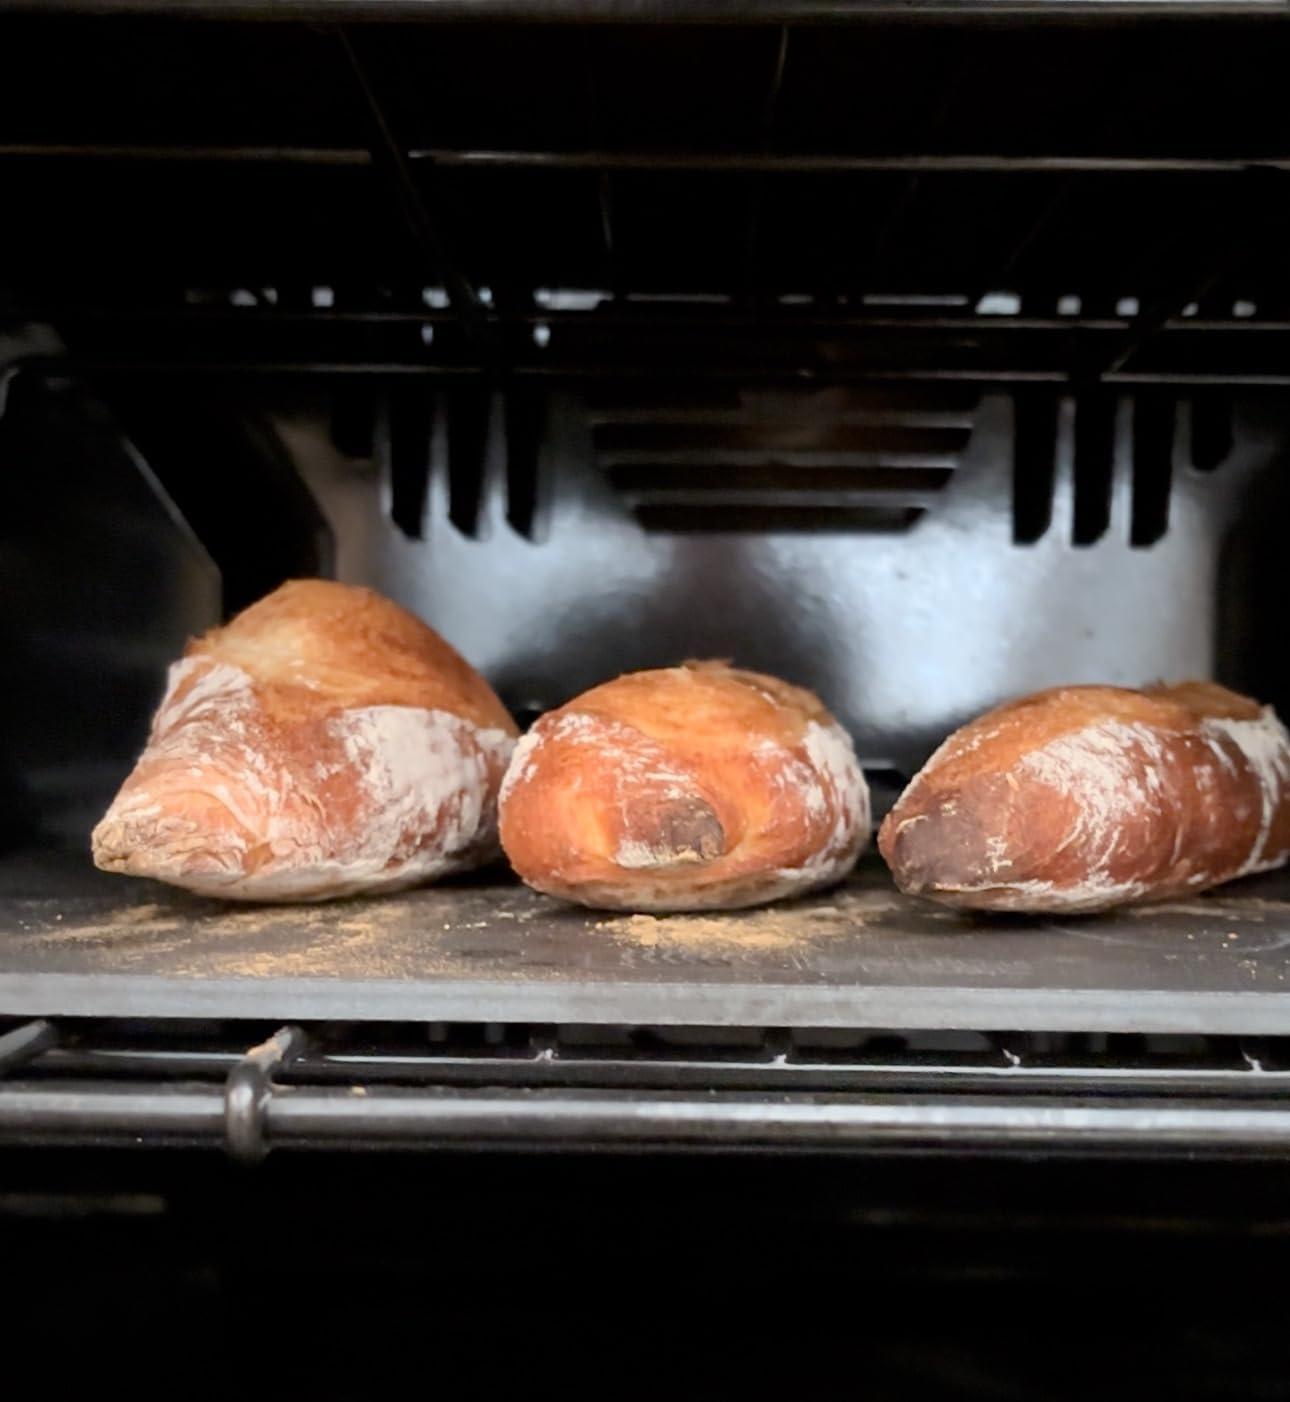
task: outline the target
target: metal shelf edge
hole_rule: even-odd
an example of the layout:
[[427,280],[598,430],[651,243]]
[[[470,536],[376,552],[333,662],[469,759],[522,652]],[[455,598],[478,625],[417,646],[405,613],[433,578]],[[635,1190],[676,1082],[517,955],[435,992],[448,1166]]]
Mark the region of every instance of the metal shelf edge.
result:
[[613,1025],[862,1028],[1140,1033],[1257,1036],[1290,1035],[1290,993],[1118,989],[937,987],[668,983],[613,981],[355,980],[304,978],[177,978],[49,973],[0,976],[0,1015],[36,1017],[128,1017],[296,1020],[567,1023]]

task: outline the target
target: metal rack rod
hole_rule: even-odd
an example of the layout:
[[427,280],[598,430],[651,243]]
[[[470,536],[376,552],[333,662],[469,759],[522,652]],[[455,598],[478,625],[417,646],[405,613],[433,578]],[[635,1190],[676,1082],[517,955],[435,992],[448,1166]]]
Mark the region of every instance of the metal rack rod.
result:
[[[1290,155],[1251,155],[1224,157],[1192,157],[1168,155],[1005,155],[981,153],[849,153],[762,151],[525,150],[412,147],[403,153],[407,161],[455,168],[787,174],[907,173],[916,174],[1235,174],[1256,170],[1290,171]],[[374,163],[371,151],[358,147],[159,145],[124,143],[0,142],[0,159],[45,159],[232,164],[287,164],[330,167],[368,168]]]
[[[276,1066],[273,1079],[281,1085],[400,1085],[558,1087],[565,1089],[682,1088],[970,1095],[999,1093],[1004,1085],[1017,1096],[1058,1094],[1126,1098],[1284,1095],[1290,1088],[1290,1070],[1281,1058],[1267,1068],[1260,1053],[1243,1048],[1240,1059],[1229,1065],[1117,1061],[1108,1056],[1081,1061],[1034,1053],[1023,1036],[1009,1038],[1013,1059],[1000,1054],[894,1054],[886,1060],[860,1053],[850,1059],[786,1039],[776,1053],[769,1042],[732,1060],[678,1046],[653,1055],[635,1057],[562,1044],[557,1037],[527,1053],[510,1048],[495,1056],[452,1051],[417,1053],[403,1047],[355,1052],[305,1048]],[[83,1080],[226,1081],[247,1058],[236,1053],[130,1046],[119,1047],[73,1046],[48,1052],[41,1064],[42,1079],[50,1084]]]
[[286,1026],[262,1043],[250,1049],[229,1072],[224,1089],[224,1118],[228,1149],[235,1158],[253,1162],[263,1157],[267,1150],[265,1135],[265,1115],[273,1094],[273,1082],[275,1075],[286,1068],[306,1050],[307,1040],[300,1027]]
[[344,29],[336,29],[336,37],[368,111],[372,130],[371,158],[375,166],[385,174],[396,195],[414,243],[427,260],[429,272],[443,282],[451,307],[472,345],[486,355],[491,349],[492,339],[483,305],[461,266],[444,231],[442,212],[427,171],[418,179],[413,176],[403,144],[396,137],[386,105],[373,77]]
[[[570,1149],[619,1145],[679,1150],[699,1147],[743,1151],[773,1147],[804,1150],[979,1150],[1092,1154],[1131,1151],[1171,1154],[1285,1153],[1290,1143],[1290,1112],[1279,1101],[1192,1104],[1151,1101],[1107,1104],[1024,1100],[1017,1097],[924,1097],[908,1102],[889,1096],[757,1095],[732,1091],[598,1092],[532,1089],[498,1091],[443,1088],[294,1086],[263,1105],[263,1152],[275,1147],[438,1148],[467,1143],[474,1147],[549,1146]],[[77,1082],[68,1084],[22,1083],[8,1085],[0,1097],[0,1141],[218,1145],[225,1140],[225,1099],[217,1086]]]
[[39,1018],[28,1022],[0,1036],[0,1076],[14,1070],[37,1058],[57,1044],[58,1038],[54,1025],[46,1019]]
[[[348,377],[478,378],[488,367],[478,364],[432,364],[391,361],[366,362],[253,360],[191,361],[70,356],[34,359],[20,364],[23,371],[45,376],[76,374],[104,377],[118,375],[206,375],[223,377],[308,375]],[[960,369],[928,368],[918,369],[819,367],[786,363],[780,366],[686,367],[687,377],[703,380],[732,381],[745,385],[782,382],[827,384],[881,382],[983,384],[1069,384],[1072,377],[1061,369],[1001,368]],[[1107,385],[1272,390],[1290,387],[1290,373],[1121,371],[1102,375],[1100,382]],[[508,367],[508,374],[556,382],[635,379],[675,380],[676,366],[628,364],[613,366],[587,363],[552,366],[518,364]]]
[[[674,305],[655,304],[630,310],[607,309],[584,312],[518,310],[506,319],[524,327],[543,325],[565,332],[616,330],[707,330],[716,333],[750,327],[796,333],[839,330],[874,330],[911,333],[942,332],[1007,337],[1030,332],[1069,336],[1093,333],[1122,334],[1135,330],[1135,320],[1125,317],[947,315],[915,309],[903,316],[837,310],[824,313],[766,306],[754,314],[736,303],[701,317],[681,303]],[[3,310],[5,321],[154,323],[306,326],[452,324],[453,314],[439,310],[355,309],[304,310],[220,305],[79,305],[73,302],[37,302]],[[1157,327],[1159,332],[1189,336],[1261,336],[1290,334],[1290,318],[1228,318],[1172,315]]]

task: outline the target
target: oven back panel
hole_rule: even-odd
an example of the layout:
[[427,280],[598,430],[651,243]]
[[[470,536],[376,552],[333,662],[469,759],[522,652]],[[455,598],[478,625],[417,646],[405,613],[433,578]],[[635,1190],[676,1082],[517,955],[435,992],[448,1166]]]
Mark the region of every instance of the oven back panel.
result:
[[[1273,701],[1290,699],[1270,611],[1276,588],[1275,521],[1285,518],[1284,417],[1264,399],[1239,404],[1222,461],[1198,467],[1191,428],[1198,401],[1129,394],[1088,401],[1073,395],[812,390],[747,390],[677,407],[649,392],[627,406],[568,388],[541,396],[539,426],[518,428],[514,394],[467,395],[420,380],[370,391],[371,449],[337,439],[334,401],[323,394],[282,407],[232,391],[170,394],[160,383],[118,394],[132,437],[94,396],[70,388],[28,396],[42,409],[14,407],[0,450],[6,465],[8,602],[19,604],[10,768],[25,771],[44,826],[74,839],[125,772],[181,641],[291,574],[326,572],[380,589],[426,618],[491,678],[515,713],[527,719],[618,672],[696,657],[726,657],[815,688],[849,728],[880,791],[894,788],[956,724],[1013,693],[1066,682],[1137,683],[1215,674]],[[127,677],[110,704],[111,741],[105,742],[91,677]],[[1032,418],[1053,434],[1036,471],[1021,459]],[[54,716],[59,780],[42,770]],[[1094,450],[1080,436],[1085,412],[1101,415]],[[1134,540],[1150,513],[1154,539]]]
[[[1135,685],[1162,678],[1242,674],[1250,659],[1223,653],[1218,600],[1244,588],[1237,569],[1251,514],[1280,474],[1284,429],[1279,416],[1253,405],[1239,415],[1232,446],[1220,463],[1197,469],[1188,432],[1192,404],[1143,396],[947,396],[931,387],[919,393],[754,389],[672,407],[660,394],[624,406],[565,391],[546,401],[547,429],[533,445],[537,509],[526,516],[530,480],[516,469],[512,402],[494,394],[476,443],[479,465],[454,462],[458,405],[452,391],[419,396],[415,426],[393,413],[374,460],[343,458],[316,418],[280,424],[334,534],[340,577],[375,584],[420,612],[488,673],[519,712],[539,712],[618,672],[693,657],[727,657],[816,688],[853,732],[868,767],[909,773],[952,727],[1008,695],[1060,682],[1097,681]],[[398,521],[398,462],[405,453],[417,460],[425,486],[415,519]],[[1043,418],[1048,462],[1019,462],[1018,414]]]

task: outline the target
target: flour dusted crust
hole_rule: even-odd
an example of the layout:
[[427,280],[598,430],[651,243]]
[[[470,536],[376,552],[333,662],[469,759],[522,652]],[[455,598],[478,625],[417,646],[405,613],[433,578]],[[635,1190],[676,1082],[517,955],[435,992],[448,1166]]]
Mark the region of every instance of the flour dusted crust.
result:
[[514,741],[514,723],[484,680],[446,643],[416,618],[371,591],[323,581],[288,582],[228,624],[190,645],[184,658],[174,665],[147,746],[92,838],[94,860],[104,870],[154,878],[216,897],[268,901],[312,900],[405,887],[478,864],[496,854],[496,796]]
[[798,894],[835,882],[848,872],[870,837],[868,792],[850,740],[814,695],[773,678],[715,663],[688,663],[681,667],[627,674],[542,717],[516,747],[502,790],[499,827],[505,852],[525,882],[548,894],[595,907],[650,912],[737,908]]
[[1123,903],[1169,897],[1282,865],[1290,855],[1290,737],[1271,709],[1210,682],[1191,682],[1139,691],[1103,686],[1066,687],[1038,693],[998,708],[950,736],[910,785],[882,824],[878,843],[901,889],[961,907],[1024,912],[1092,912]]

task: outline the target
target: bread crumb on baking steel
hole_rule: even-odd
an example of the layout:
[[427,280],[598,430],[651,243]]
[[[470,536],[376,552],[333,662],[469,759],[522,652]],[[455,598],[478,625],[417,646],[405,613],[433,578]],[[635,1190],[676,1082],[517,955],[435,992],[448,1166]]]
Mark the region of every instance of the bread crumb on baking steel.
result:
[[815,941],[843,936],[865,926],[867,918],[890,910],[896,901],[847,900],[844,907],[836,903],[736,911],[721,914],[629,915],[600,919],[594,928],[644,948],[662,948],[680,951],[697,951],[722,946],[751,950],[784,949],[807,946]]

